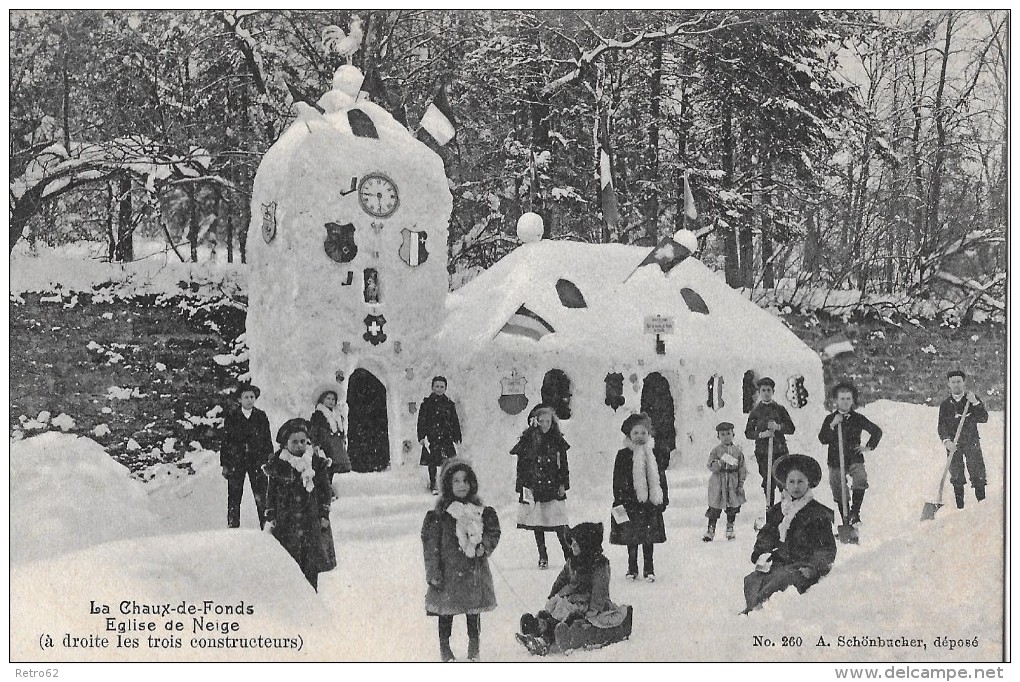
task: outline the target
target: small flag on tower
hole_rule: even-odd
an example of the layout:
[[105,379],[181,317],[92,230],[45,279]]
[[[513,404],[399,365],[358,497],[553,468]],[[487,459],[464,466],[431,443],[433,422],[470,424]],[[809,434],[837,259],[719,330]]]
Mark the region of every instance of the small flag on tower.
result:
[[302,102],[310,106],[321,114],[325,113],[324,109],[320,106],[305,93],[285,79],[284,81],[295,104],[299,102]]
[[657,265],[664,274],[668,273],[671,269],[691,255],[693,251],[678,242],[672,237],[665,237],[659,243],[638,266],[635,270],[648,265]]
[[827,359],[831,359],[847,353],[854,353],[855,349],[851,342],[845,334],[840,333],[824,341],[822,356]]
[[605,222],[610,231],[618,230],[620,219],[618,202],[613,181],[611,157],[610,158],[608,135],[603,127],[599,140],[600,153],[599,158],[600,184],[600,198]]
[[507,321],[501,329],[499,333],[522,336],[537,340],[547,335],[555,332],[554,328],[542,318],[523,304]]
[[456,136],[455,120],[446,95],[445,84],[440,86],[439,90],[426,110],[420,122],[420,126],[426,130],[441,147],[446,144]]
[[690,185],[689,171],[685,171],[684,176],[684,213],[686,218],[692,221],[696,220],[698,215]]
[[377,70],[373,69],[364,80],[361,87],[361,91],[369,96],[370,100],[391,112],[395,120],[407,127],[406,113],[403,106],[399,102],[395,103],[390,93],[386,88]]

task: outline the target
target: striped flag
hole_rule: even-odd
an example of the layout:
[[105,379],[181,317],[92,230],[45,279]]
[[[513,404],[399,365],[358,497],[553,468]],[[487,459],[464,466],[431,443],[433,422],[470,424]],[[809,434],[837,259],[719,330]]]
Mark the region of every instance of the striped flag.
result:
[[685,218],[693,221],[697,219],[698,215],[690,185],[689,171],[685,171],[684,176],[684,210]]
[[669,272],[671,269],[691,255],[692,253],[689,249],[673,239],[672,235],[663,239],[648,255],[638,266],[638,268],[648,265],[656,265],[661,269],[664,274]]
[[555,332],[554,328],[541,317],[523,305],[507,320],[499,332],[511,335],[524,336],[536,340]]
[[840,333],[824,341],[822,356],[828,359],[832,359],[841,355],[855,352],[854,347],[848,337],[844,334]]
[[441,147],[446,144],[456,136],[456,126],[454,117],[445,92],[445,84],[443,84],[423,115],[419,125],[426,130]]

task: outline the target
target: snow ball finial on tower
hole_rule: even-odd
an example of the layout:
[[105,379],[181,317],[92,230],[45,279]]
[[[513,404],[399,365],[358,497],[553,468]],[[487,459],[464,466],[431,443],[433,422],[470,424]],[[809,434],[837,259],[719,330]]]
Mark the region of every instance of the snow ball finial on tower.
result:
[[693,254],[698,250],[698,239],[694,232],[686,229],[682,229],[674,233],[673,240],[682,246],[686,248]]
[[543,238],[544,232],[544,222],[542,218],[539,214],[532,212],[527,212],[520,217],[517,223],[517,235],[519,240],[524,243],[538,242]]
[[341,66],[335,71],[332,82],[332,89],[323,95],[318,102],[327,113],[333,113],[348,108],[354,104],[360,91],[364,78],[363,73],[356,67],[350,64]]

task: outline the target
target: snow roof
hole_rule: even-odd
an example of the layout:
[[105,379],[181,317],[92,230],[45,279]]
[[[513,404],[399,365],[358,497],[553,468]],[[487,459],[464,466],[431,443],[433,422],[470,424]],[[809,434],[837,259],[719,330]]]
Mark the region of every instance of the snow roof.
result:
[[[665,274],[653,264],[634,271],[650,249],[617,244],[589,244],[577,242],[544,240],[522,245],[459,290],[449,295],[447,320],[436,338],[444,348],[465,354],[491,351],[493,347],[522,352],[553,352],[569,348],[572,353],[599,357],[624,358],[655,353],[652,338],[644,332],[644,318],[655,315],[674,318],[674,334],[665,335],[667,354],[685,358],[727,358],[774,363],[778,357],[793,363],[820,363],[819,357],[776,317],[755,305],[694,257],[688,258]],[[499,332],[522,305],[545,320],[556,331],[537,340]],[[583,296],[588,307],[568,307],[561,301],[556,284],[561,278],[573,284]],[[704,301],[709,314],[691,311],[697,307],[692,291]]]

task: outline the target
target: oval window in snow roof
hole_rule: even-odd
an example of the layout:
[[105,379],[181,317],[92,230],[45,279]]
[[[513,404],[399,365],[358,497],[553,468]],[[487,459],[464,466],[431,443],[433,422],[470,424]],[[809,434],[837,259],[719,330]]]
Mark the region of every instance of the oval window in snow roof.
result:
[[354,136],[378,139],[378,135],[376,127],[370,117],[363,111],[356,109],[350,109],[347,114],[350,127]]
[[681,289],[681,294],[687,307],[693,312],[708,315],[710,311],[702,297],[692,289],[686,287]]
[[563,306],[569,308],[586,308],[587,304],[583,296],[577,286],[568,280],[564,279],[559,279],[556,283],[556,290],[560,301]]

